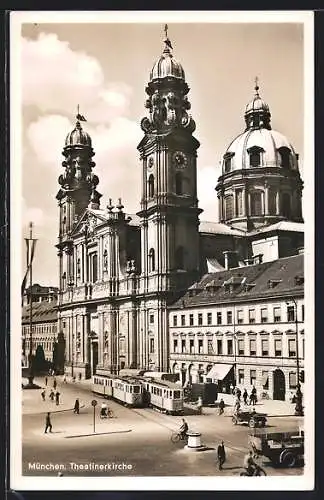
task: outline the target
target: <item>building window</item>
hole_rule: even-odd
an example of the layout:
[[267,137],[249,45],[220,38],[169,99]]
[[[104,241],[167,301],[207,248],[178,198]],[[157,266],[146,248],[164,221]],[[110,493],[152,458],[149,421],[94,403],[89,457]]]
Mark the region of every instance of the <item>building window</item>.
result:
[[184,269],[184,248],[181,246],[179,246],[176,250],[175,255],[175,259],[176,269]]
[[303,303],[301,307],[302,315],[302,322],[304,322],[304,305]]
[[283,193],[281,197],[281,212],[282,216],[287,217],[285,218],[290,218],[291,214],[291,201],[290,194],[287,193]]
[[287,309],[287,318],[288,322],[294,322],[295,320],[295,307],[293,306],[288,306]]
[[302,339],[302,358],[306,357],[305,356],[305,339]]
[[202,325],[203,323],[203,315],[204,314],[200,313],[198,315],[198,325]]
[[224,155],[224,169],[225,173],[229,173],[231,171],[232,165],[232,160],[233,154],[230,154],[228,153]]
[[185,353],[186,351],[186,341],[187,340],[183,339],[181,341],[181,353]]
[[262,215],[262,194],[260,191],[257,191],[250,193],[251,211],[251,216],[258,216]]
[[289,375],[289,388],[291,389],[295,389],[297,386],[297,377],[296,372],[290,372]]
[[149,344],[150,352],[150,353],[154,353],[155,351],[154,338],[150,338],[149,341],[150,339],[150,346]]
[[198,339],[198,350],[199,354],[202,354],[203,352],[203,341],[202,339]]
[[80,258],[78,258],[77,261],[77,278],[80,278],[81,273],[81,269]]
[[289,339],[288,342],[288,353],[289,357],[296,357],[296,339]]
[[155,271],[155,251],[152,247],[149,251],[149,272]]
[[185,315],[181,315],[181,326],[185,326]]
[[194,316],[195,315],[191,314],[189,316],[189,325],[192,326],[193,326],[194,322]]
[[244,383],[244,369],[239,369],[238,372],[238,383],[243,385]]
[[269,372],[267,371],[262,371],[262,386],[264,390],[268,390],[269,388]]
[[239,324],[243,324],[243,310],[238,310],[237,313],[237,323]]
[[227,324],[232,324],[232,311],[227,311]]
[[176,339],[174,340],[173,341],[173,352],[176,353],[178,352],[178,340]]
[[212,325],[212,313],[207,313],[207,325]]
[[283,148],[279,148],[280,157],[281,161],[280,163],[281,167],[285,168],[289,168],[290,166],[290,149],[285,147],[281,147]]
[[269,356],[269,343],[268,339],[264,339],[261,341],[262,349],[262,356]]
[[236,216],[242,216],[243,214],[243,191],[241,190],[236,190]]
[[267,308],[261,308],[261,323],[264,323],[268,322],[268,312]]
[[228,339],[227,342],[227,354],[229,355],[233,355],[233,341],[232,339]]
[[176,327],[177,325],[177,317],[175,314],[173,317],[173,326]]
[[222,341],[221,339],[217,339],[217,353],[218,355],[222,355],[223,354],[222,345]]
[[281,322],[281,308],[279,307],[274,307],[273,311],[274,317],[274,322]]
[[222,314],[221,312],[217,312],[217,325],[221,325],[222,323]]
[[245,344],[243,339],[239,339],[238,342],[238,355],[240,356],[244,356],[245,354]]
[[277,195],[275,191],[273,190],[268,190],[268,213],[271,215],[276,215],[277,210],[276,205],[276,197]]
[[149,177],[148,184],[148,192],[149,198],[153,198],[154,196],[154,177],[152,173]]
[[250,383],[251,385],[255,385],[256,379],[256,370],[250,370]]
[[214,352],[213,345],[213,341],[212,339],[208,339],[207,343],[208,349],[208,354],[213,354]]
[[282,355],[282,340],[280,339],[275,339],[275,356],[277,357],[281,357]]
[[256,356],[256,340],[254,339],[250,339],[250,356]]
[[154,322],[154,314],[150,314],[149,319],[150,324],[153,324]]
[[194,352],[194,340],[192,339],[190,339],[189,342],[190,353],[193,354]]
[[225,220],[229,220],[233,218],[233,195],[229,195],[225,197]]
[[183,179],[182,174],[183,173],[177,172],[175,176],[176,192],[177,195],[182,195],[183,193]]
[[250,309],[249,312],[249,323],[255,323],[255,311],[254,309]]

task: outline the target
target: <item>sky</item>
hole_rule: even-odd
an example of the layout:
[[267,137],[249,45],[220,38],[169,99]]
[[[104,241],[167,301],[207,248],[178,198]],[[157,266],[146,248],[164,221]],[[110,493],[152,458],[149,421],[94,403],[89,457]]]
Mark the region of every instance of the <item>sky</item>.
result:
[[[232,139],[244,130],[244,108],[253,97],[255,76],[259,78],[260,94],[269,105],[272,117],[272,127],[285,135],[300,155],[300,169],[303,178],[304,130],[304,84],[303,25],[295,23],[206,23],[196,22],[186,23],[172,22],[172,15],[164,19],[162,15],[159,22],[151,23],[27,23],[22,25],[20,45],[21,100],[22,118],[21,170],[22,176],[21,210],[22,214],[22,237],[27,236],[29,220],[34,222],[34,237],[38,239],[33,268],[33,281],[45,285],[58,286],[58,260],[56,247],[58,232],[58,209],[55,197],[59,187],[57,179],[62,172],[62,151],[66,135],[74,128],[77,104],[88,121],[82,125],[92,138],[96,165],[94,171],[99,177],[98,191],[103,194],[100,208],[105,208],[110,197],[115,201],[121,196],[126,212],[135,213],[139,208],[141,189],[141,169],[137,146],[143,136],[139,121],[147,114],[144,105],[150,70],[163,51],[164,23],[168,23],[174,57],[182,64],[190,90],[191,114],[196,123],[195,136],[201,143],[198,153],[197,167],[199,204],[204,211],[200,220],[218,220],[215,186],[220,173],[219,166],[221,159]],[[22,255],[22,273],[25,266],[25,256]]]

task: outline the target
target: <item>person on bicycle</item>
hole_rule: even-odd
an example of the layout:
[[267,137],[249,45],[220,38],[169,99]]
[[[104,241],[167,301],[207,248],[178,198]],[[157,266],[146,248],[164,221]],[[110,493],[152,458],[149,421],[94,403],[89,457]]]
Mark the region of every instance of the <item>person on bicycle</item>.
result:
[[257,464],[255,462],[253,458],[253,452],[250,450],[248,454],[246,454],[244,458],[243,465],[246,470],[246,471],[249,476],[253,476],[254,475],[257,468]]
[[108,409],[106,404],[104,403],[102,403],[100,412],[100,416],[103,418],[107,418],[108,416]]
[[186,438],[187,432],[189,428],[187,423],[183,417],[182,419],[182,423],[179,429],[179,433],[181,437],[181,440],[185,440]]

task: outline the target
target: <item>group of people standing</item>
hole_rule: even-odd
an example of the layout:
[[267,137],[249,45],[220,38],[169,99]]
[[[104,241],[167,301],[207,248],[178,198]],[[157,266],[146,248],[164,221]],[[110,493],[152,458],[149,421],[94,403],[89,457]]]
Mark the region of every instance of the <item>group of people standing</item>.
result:
[[[51,388],[48,398],[53,402],[55,401],[57,406],[59,405],[60,401],[60,393],[57,389],[57,382],[55,377],[54,376],[53,384],[53,388]],[[42,391],[41,394],[42,400],[45,401],[46,401],[46,390],[48,386],[48,378],[46,375],[45,380],[45,386]]]
[[242,395],[242,393],[241,389],[237,387],[233,390],[233,394],[236,398],[236,402],[242,403],[241,402],[241,395],[245,405],[252,405],[254,406],[257,402],[257,392],[255,387],[253,385],[250,396],[245,388]]

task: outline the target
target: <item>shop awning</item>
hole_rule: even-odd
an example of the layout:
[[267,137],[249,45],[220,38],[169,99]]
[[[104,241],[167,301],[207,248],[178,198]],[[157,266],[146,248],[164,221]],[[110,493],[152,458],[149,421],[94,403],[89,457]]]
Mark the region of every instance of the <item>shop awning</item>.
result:
[[206,376],[207,379],[218,380],[223,380],[229,372],[233,366],[234,365],[228,364],[219,364],[221,363],[213,365],[213,366]]

